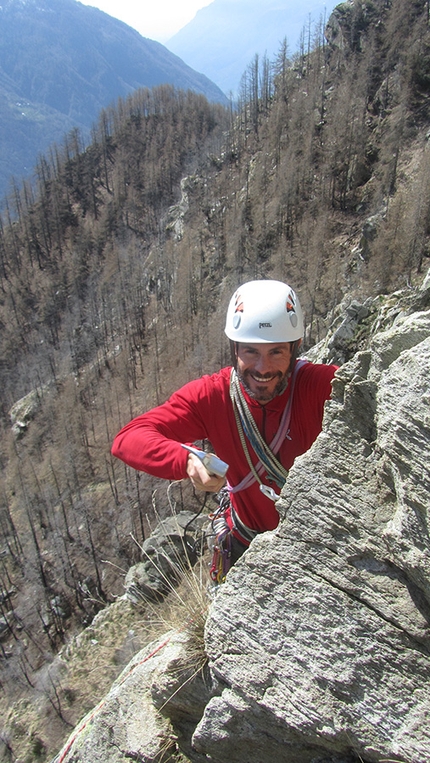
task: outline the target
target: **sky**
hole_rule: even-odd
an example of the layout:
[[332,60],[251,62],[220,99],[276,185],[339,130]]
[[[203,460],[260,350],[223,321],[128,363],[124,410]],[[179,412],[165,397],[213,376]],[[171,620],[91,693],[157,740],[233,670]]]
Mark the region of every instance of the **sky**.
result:
[[210,4],[213,0],[81,0],[83,4],[98,8],[111,16],[124,22],[138,31],[143,36],[164,43],[184,26],[192,20],[198,10]]

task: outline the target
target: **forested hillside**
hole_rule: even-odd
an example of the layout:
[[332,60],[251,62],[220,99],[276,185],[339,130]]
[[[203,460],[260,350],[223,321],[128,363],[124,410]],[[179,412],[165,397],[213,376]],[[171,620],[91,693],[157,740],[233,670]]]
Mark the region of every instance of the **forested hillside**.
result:
[[[180,384],[229,361],[223,327],[226,304],[236,285],[252,277],[272,277],[287,280],[298,290],[306,316],[306,347],[321,339],[342,300],[363,299],[420,282],[429,262],[430,204],[429,120],[430,78],[429,5],[421,0],[376,0],[341,4],[331,16],[325,35],[318,28],[291,62],[282,46],[275,61],[255,59],[245,72],[238,113],[167,86],[141,91],[100,114],[91,145],[83,151],[78,130],[37,162],[37,183],[16,186],[3,215],[0,241],[1,411],[1,586],[0,657],[5,700],[1,708],[3,760],[15,759],[23,749],[47,761],[68,729],[97,699],[100,685],[93,676],[78,688],[64,685],[48,672],[49,661],[72,635],[90,623],[96,611],[122,593],[123,575],[139,554],[138,546],[160,514],[169,511],[165,488],[160,482],[136,473],[110,458],[111,438],[129,418],[164,398]],[[125,661],[119,652],[104,673],[110,683]],[[20,726],[15,717],[37,707],[37,718]]]
[[40,154],[48,150],[51,143],[61,140],[65,133],[77,127],[82,130],[88,144],[91,127],[101,109],[139,88],[167,84],[201,93],[210,100],[227,103],[227,99],[219,88],[206,77],[192,69],[158,42],[142,37],[137,31],[97,9],[73,0],[5,0],[0,7],[0,144],[0,197],[9,191],[12,176],[20,178],[30,174]]

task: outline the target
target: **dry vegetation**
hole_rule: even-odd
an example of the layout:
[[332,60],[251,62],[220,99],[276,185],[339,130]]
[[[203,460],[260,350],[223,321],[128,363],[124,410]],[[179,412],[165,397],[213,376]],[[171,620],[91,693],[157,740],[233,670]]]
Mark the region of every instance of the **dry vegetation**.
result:
[[[154,520],[153,503],[162,517],[169,507],[157,480],[133,472],[110,457],[110,442],[120,427],[134,415],[164,398],[181,383],[229,362],[222,329],[227,301],[238,282],[255,277],[279,277],[295,285],[306,312],[308,345],[323,336],[332,311],[345,296],[362,298],[420,282],[428,261],[430,222],[430,157],[427,139],[430,87],[429,4],[412,0],[378,1],[341,5],[336,13],[341,22],[324,41],[321,29],[307,30],[301,52],[290,62],[285,44],[274,62],[254,60],[244,75],[237,112],[208,104],[204,98],[165,87],[139,92],[102,113],[85,150],[76,131],[38,163],[34,183],[17,184],[4,209],[0,239],[1,412],[0,571],[1,584],[0,651],[2,691],[2,760],[48,760],[79,716],[103,691],[146,637],[138,615],[117,602],[108,621],[94,615],[123,594],[123,572],[140,557],[134,538],[142,542]],[[66,682],[49,668],[59,650],[86,626],[75,645],[77,660]],[[11,432],[10,409],[30,392],[28,421],[20,409],[21,434]],[[17,723],[37,707],[37,720]],[[83,694],[79,676],[74,671],[90,676]]]

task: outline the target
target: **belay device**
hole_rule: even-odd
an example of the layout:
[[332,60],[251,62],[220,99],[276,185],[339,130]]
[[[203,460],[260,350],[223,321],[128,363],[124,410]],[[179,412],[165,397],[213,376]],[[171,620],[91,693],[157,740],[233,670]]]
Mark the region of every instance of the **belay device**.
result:
[[223,461],[214,454],[200,450],[194,447],[182,444],[183,448],[192,453],[202,462],[209,475],[213,475],[224,478],[229,467],[227,463]]

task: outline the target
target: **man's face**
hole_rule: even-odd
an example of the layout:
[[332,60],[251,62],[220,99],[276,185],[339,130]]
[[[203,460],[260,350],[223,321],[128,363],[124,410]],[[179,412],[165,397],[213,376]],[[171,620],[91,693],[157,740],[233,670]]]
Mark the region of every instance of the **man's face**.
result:
[[263,405],[267,403],[285,390],[288,382],[292,351],[290,342],[282,343],[262,343],[250,344],[238,343],[236,348],[237,364],[237,371],[239,378],[249,395]]

